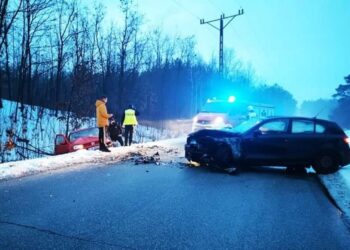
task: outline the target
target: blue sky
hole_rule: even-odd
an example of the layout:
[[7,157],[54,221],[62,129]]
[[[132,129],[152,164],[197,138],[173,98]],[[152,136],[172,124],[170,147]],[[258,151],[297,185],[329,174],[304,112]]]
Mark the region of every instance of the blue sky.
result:
[[[246,14],[237,18],[224,30],[224,47],[233,48],[238,58],[253,67],[260,80],[272,83],[278,83],[293,94],[297,101],[310,100],[329,97],[334,93],[337,86],[344,82],[343,77],[350,73],[350,0],[231,0],[134,0],[138,7],[139,12],[144,15],[144,22],[145,30],[149,27],[159,27],[171,35],[195,36],[199,53],[207,60],[213,55],[218,55],[219,32],[208,25],[199,25],[199,17],[208,20],[218,18],[223,12],[227,15],[235,14],[241,6]],[[117,18],[118,0],[102,0],[107,7],[108,17]]]

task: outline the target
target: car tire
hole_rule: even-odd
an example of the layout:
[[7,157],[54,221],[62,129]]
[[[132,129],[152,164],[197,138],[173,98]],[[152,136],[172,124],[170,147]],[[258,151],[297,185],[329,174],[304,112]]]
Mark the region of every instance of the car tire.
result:
[[333,153],[323,153],[318,157],[317,157],[314,164],[313,163],[313,167],[317,174],[328,174],[336,172],[339,168],[339,162],[337,159],[336,155]]
[[215,162],[218,168],[222,169],[226,169],[231,167],[230,166],[232,165],[232,153],[230,148],[226,145],[220,145],[215,152],[214,156]]

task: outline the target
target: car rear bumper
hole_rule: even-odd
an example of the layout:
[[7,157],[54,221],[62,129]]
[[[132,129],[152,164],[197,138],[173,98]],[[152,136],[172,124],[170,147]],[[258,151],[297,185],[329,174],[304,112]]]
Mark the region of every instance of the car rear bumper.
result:
[[350,164],[350,147],[348,150],[340,152],[341,157],[341,161],[340,165],[344,166]]

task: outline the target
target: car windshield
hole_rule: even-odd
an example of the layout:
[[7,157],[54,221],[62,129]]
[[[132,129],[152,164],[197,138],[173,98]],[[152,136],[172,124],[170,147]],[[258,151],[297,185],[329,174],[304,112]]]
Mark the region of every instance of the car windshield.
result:
[[72,141],[76,140],[80,138],[87,137],[97,137],[98,135],[98,128],[90,128],[88,129],[84,129],[79,131],[73,132],[69,135],[69,140]]
[[243,133],[247,131],[260,122],[256,119],[251,119],[249,120],[243,121],[243,122],[236,126],[230,129],[231,132],[238,133]]

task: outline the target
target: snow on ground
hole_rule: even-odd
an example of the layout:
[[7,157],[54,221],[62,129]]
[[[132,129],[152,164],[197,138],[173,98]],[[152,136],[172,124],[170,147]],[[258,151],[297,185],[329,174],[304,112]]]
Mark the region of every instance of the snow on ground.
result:
[[157,142],[152,142],[141,144],[136,144],[126,147],[122,147],[110,148],[112,152],[108,153],[104,152],[96,151],[83,150],[72,153],[62,155],[45,157],[41,158],[22,161],[10,162],[0,164],[0,180],[7,180],[26,176],[43,172],[48,172],[54,170],[66,168],[71,168],[105,164],[111,164],[127,160],[135,161],[135,163],[153,163],[159,165],[165,162],[173,162],[176,158],[177,160],[184,155],[183,146],[185,142],[185,138],[179,138],[177,139],[165,140]]
[[[338,206],[344,213],[345,220],[350,226],[350,165],[347,165],[334,174],[324,175],[320,175],[319,177],[324,186],[326,187],[329,193],[332,197]],[[350,137],[350,130],[346,130],[346,134]]]
[[342,210],[345,221],[350,227],[350,181],[349,183],[350,177],[350,167],[349,165],[334,174],[324,175],[320,175],[319,177],[321,181],[328,191],[330,195],[333,199],[339,208]]

